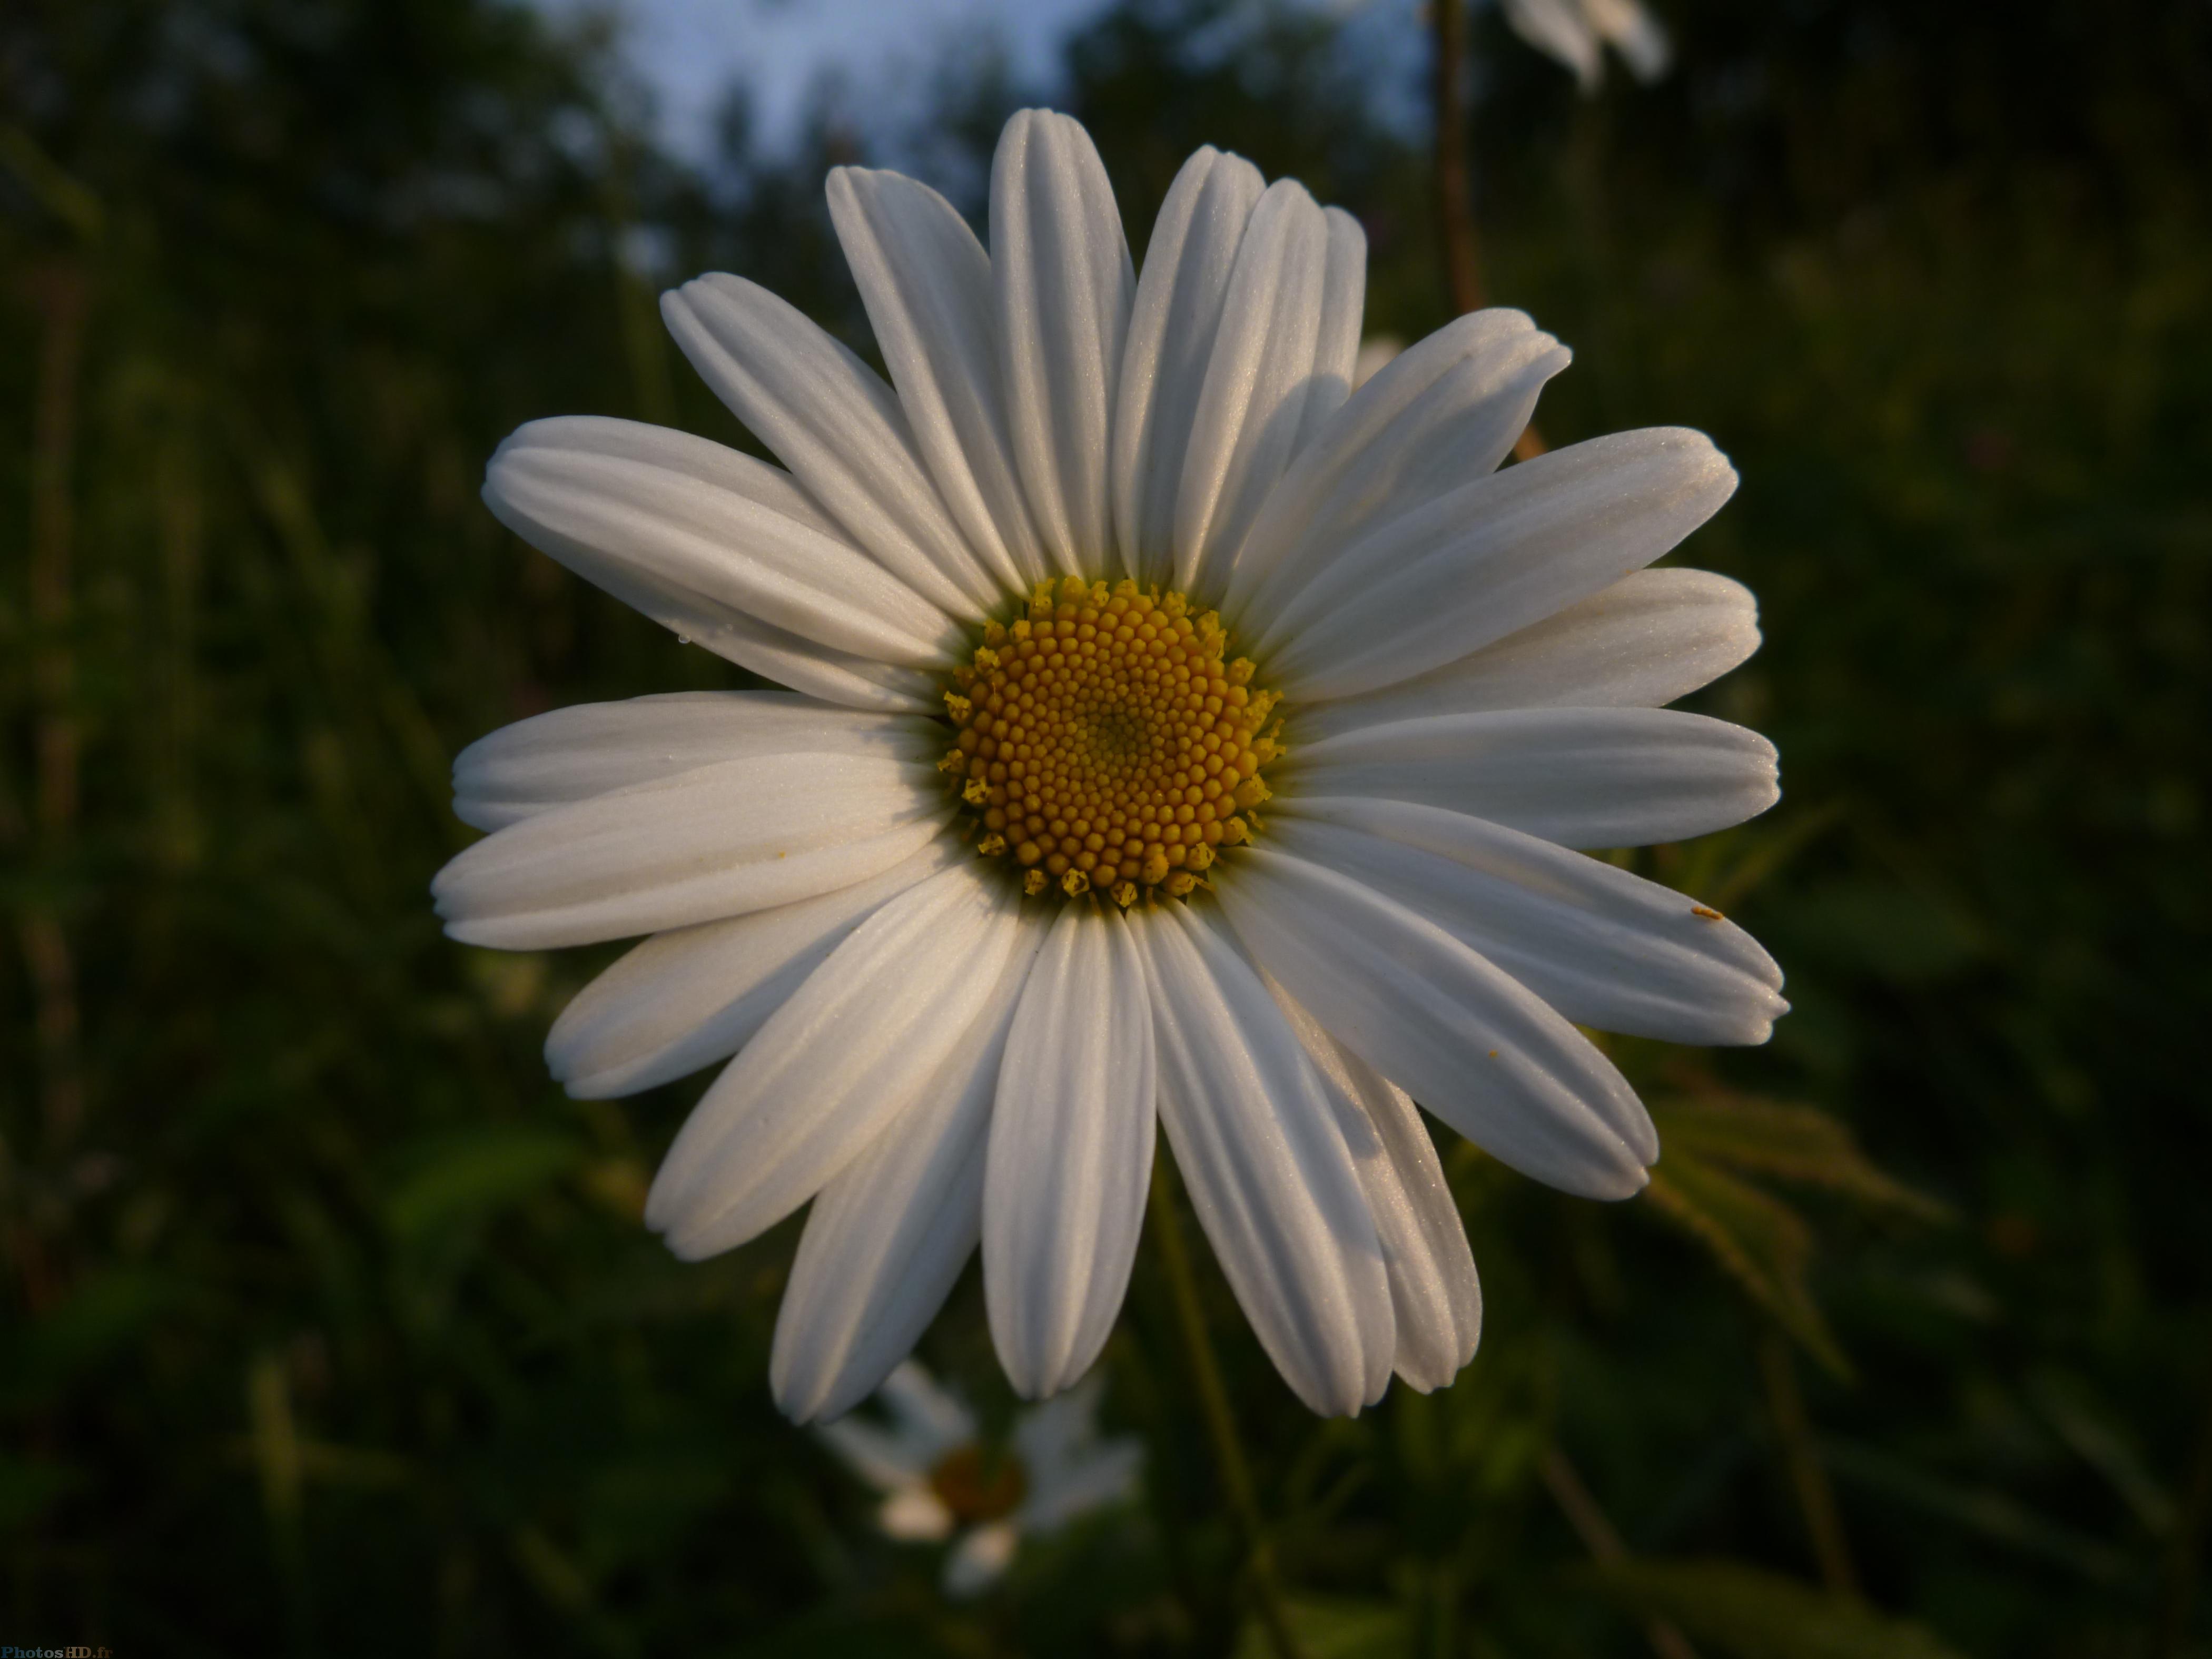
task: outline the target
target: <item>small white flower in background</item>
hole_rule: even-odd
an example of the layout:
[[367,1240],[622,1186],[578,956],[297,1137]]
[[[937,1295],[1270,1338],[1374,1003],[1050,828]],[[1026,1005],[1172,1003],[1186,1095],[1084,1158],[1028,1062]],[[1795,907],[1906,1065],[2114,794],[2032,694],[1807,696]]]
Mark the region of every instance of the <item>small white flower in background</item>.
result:
[[989,250],[938,193],[890,172],[833,170],[829,201],[891,380],[757,284],[711,274],[664,296],[664,317],[694,366],[788,471],[688,434],[591,416],[532,422],[492,458],[484,498],[520,535],[682,636],[795,690],[658,696],[540,714],[472,744],[455,763],[456,813],[490,834],[442,870],[433,890],[453,938],[527,951],[651,934],[574,998],[547,1041],[552,1071],[579,1097],[630,1095],[726,1060],[657,1173],[645,1218],[687,1260],[733,1249],[811,1202],[777,1322],[769,1380],[794,1419],[838,1417],[909,1353],[977,1247],[996,1352],[1019,1394],[1051,1395],[1090,1370],[1119,1316],[1163,1131],[1225,1276],[1276,1368],[1316,1411],[1356,1413],[1398,1376],[1424,1391],[1449,1382],[1475,1351],[1482,1304],[1474,1262],[1419,1105],[1517,1170],[1578,1195],[1620,1199],[1640,1190],[1659,1143],[1634,1091],[1579,1025],[1680,1042],[1760,1043],[1784,1008],[1777,965],[1718,912],[1579,851],[1678,841],[1743,822],[1778,798],[1774,748],[1742,727],[1662,707],[1741,663],[1759,642],[1752,595],[1708,572],[1648,568],[1729,498],[1736,475],[1706,436],[1678,428],[1611,434],[1498,470],[1568,350],[1516,310],[1462,316],[1352,387],[1364,309],[1366,242],[1355,219],[1233,155],[1201,149],[1170,187],[1137,275],[1101,160],[1074,120],[1031,110],[1008,123],[993,167]]
[[1097,1373],[1046,1403],[1018,1414],[1006,1445],[988,1445],[969,1411],[910,1358],[894,1369],[878,1393],[890,1418],[885,1425],[847,1415],[817,1431],[858,1475],[883,1494],[878,1524],[891,1538],[920,1542],[957,1540],[945,1560],[944,1585],[954,1595],[974,1595],[995,1580],[1012,1562],[1023,1538],[1042,1535],[1134,1495],[1143,1455],[1140,1443],[1127,1437],[1101,1438],[1095,1422],[1103,1383]]
[[1510,27],[1528,43],[1553,58],[1576,75],[1584,93],[1595,92],[1602,81],[1602,48],[1611,44],[1638,80],[1650,83],[1666,74],[1672,53],[1665,32],[1638,0],[1503,0],[1504,15]]

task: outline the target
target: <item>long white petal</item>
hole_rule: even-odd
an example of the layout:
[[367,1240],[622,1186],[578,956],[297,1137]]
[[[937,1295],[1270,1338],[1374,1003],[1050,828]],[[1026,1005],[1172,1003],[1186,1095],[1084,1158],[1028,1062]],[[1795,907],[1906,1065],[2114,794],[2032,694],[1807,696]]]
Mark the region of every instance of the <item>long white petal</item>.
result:
[[437,874],[432,890],[449,935],[464,942],[506,949],[544,949],[633,936],[795,902],[877,874],[918,850],[951,815],[945,792],[933,768],[885,757],[846,755],[776,755],[720,763],[621,789],[521,819],[461,852]]
[[1121,373],[1113,437],[1112,483],[1115,530],[1124,569],[1147,582],[1164,581],[1171,575],[1176,506],[1192,428],[1236,258],[1249,218],[1264,188],[1259,170],[1241,157],[1206,147],[1195,151],[1179,172],[1160,208],[1138,283]]
[[730,1055],[741,1048],[842,941],[886,902],[952,862],[973,856],[956,837],[940,832],[914,854],[875,876],[793,903],[656,934],[634,948],[580,991],[556,1021],[544,1044],[549,1069],[574,1098],[609,1098],[636,1093],[684,1076]]
[[1017,897],[1005,886],[964,864],[944,871],[887,903],[840,945],[762,1029],[707,1092],[672,1144],[649,1193],[646,1219],[681,1257],[695,1260],[741,1244],[789,1213],[817,1192],[911,1104],[986,1007],[1019,937]]
[[1327,208],[1328,246],[1321,315],[1312,375],[1293,452],[1304,452],[1328,427],[1351,394],[1361,346],[1366,283],[1367,238],[1358,220],[1340,208]]
[[808,1216],[778,1317],[769,1374],[778,1406],[796,1422],[836,1417],[865,1398],[912,1348],[951,1288],[981,1235],[984,1168],[991,1111],[1007,1029],[1045,928],[1040,921],[1025,919],[1021,939],[988,1002],[912,1105],[823,1189]]
[[1034,1399],[1075,1382],[1097,1358],[1120,1309],[1133,1261],[1152,1172],[1156,1115],[1154,1043],[1143,967],[1129,923],[1114,908],[1073,903],[1064,908],[1028,980],[1005,1052],[991,1130],[984,1199],[983,1276],[990,1326],[1001,1363],[1018,1394]]
[[1234,556],[1268,491],[1294,453],[1313,381],[1329,252],[1329,224],[1308,191],[1292,179],[1271,185],[1251,215],[1232,269],[1185,457],[1175,513],[1175,586],[1191,591]]
[[1025,586],[1047,573],[1015,467],[999,370],[990,258],[964,220],[938,191],[896,173],[846,167],[830,171],[827,189],[831,216],[920,453],[948,509],[985,566],[1012,591]]
[[1343,873],[1425,916],[1526,986],[1571,1020],[1599,1029],[1690,1044],[1764,1043],[1787,1005],[1778,994],[1782,971],[1749,934],[1678,892],[1555,844],[1462,814],[1398,801],[1300,798],[1272,821],[1269,844]]
[[1669,568],[1637,572],[1541,622],[1437,669],[1360,696],[1310,705],[1300,710],[1298,732],[1309,740],[1370,726],[1440,714],[1536,707],[1662,707],[1700,688],[1747,660],[1760,643],[1755,599],[1740,582],[1704,570]]
[[[930,711],[937,708],[937,684],[918,671],[830,647],[779,628],[702,591],[679,566],[673,574],[640,564],[625,548],[598,547],[550,528],[501,500],[487,484],[484,499],[501,520],[568,569],[680,636],[772,680],[842,707],[866,709]],[[693,460],[706,460],[712,477],[772,511],[835,539],[843,533],[785,472],[710,445],[711,455],[690,449]],[[656,427],[612,420],[587,422],[582,435],[611,453],[652,465],[672,453]],[[681,455],[688,447],[680,441],[672,450]]]
[[999,588],[954,522],[924,467],[896,396],[854,353],[792,306],[758,285],[727,273],[710,273],[663,295],[660,310],[672,336],[703,380],[877,564],[933,603],[957,615],[996,600]]
[[1152,981],[1159,1054],[1161,1114],[1179,1170],[1223,1270],[1262,1345],[1295,1393],[1316,1412],[1348,1415],[1380,1398],[1390,1375],[1397,1337],[1386,1265],[1353,1157],[1323,1083],[1257,972],[1222,934],[1184,905],[1169,905],[1143,917],[1139,929]]
[[974,1414],[955,1393],[938,1382],[919,1362],[909,1360],[896,1365],[884,1380],[879,1396],[903,1442],[920,1457],[933,1464],[945,1453],[975,1438],[980,1430]]
[[1777,755],[1771,742],[1743,727],[1683,711],[1636,708],[1535,708],[1434,716],[1341,733],[1294,750],[1297,792],[1305,795],[1370,796],[1421,803],[1481,817],[1575,848],[1626,847],[1685,839],[1738,823],[1766,810],[1779,798]]
[[1048,561],[1064,572],[1086,572],[1112,544],[1108,477],[1110,426],[1135,279],[1110,185],[1088,134],[1072,118],[1042,110],[1024,110],[1009,119],[994,155],[991,185],[990,232],[1000,352],[1016,461]]
[[941,727],[908,717],[858,712],[786,692],[706,691],[646,696],[623,702],[570,706],[515,722],[468,744],[453,761],[454,812],[462,821],[481,830],[495,830],[540,811],[610,791],[724,761],[790,752],[866,754],[921,761],[944,747]]
[[679,636],[764,678],[841,707],[872,711],[932,713],[941,708],[939,682],[921,671],[825,647],[618,557],[536,526],[492,502],[495,513],[520,534],[576,574]]
[[568,416],[529,422],[504,441],[488,466],[483,498],[503,523],[563,563],[571,545],[636,567],[645,574],[839,651],[917,668],[949,662],[960,636],[944,610],[871,557],[783,508],[775,499],[789,483],[772,470],[720,445],[672,430],[593,417]]
[[1224,605],[1242,629],[1262,629],[1299,589],[1369,531],[1495,470],[1525,427],[1543,384],[1571,360],[1569,351],[1518,311],[1496,308],[1464,315],[1386,362],[1314,435],[1294,467],[1272,493],[1228,576]]
[[1241,851],[1234,880],[1219,884],[1221,906],[1254,956],[1334,1036],[1455,1129],[1522,1174],[1582,1196],[1621,1198],[1640,1190],[1658,1147],[1647,1115],[1625,1079],[1584,1037],[1540,1000],[1433,923],[1343,875],[1257,846]]
[[1273,988],[1297,1036],[1328,1084],[1353,1156],[1387,1263],[1397,1335],[1394,1368],[1402,1379],[1421,1393],[1448,1385],[1474,1354],[1480,1335],[1482,1302],[1479,1279],[1465,1231],[1435,1147],[1412,1099],[1339,1042],[1278,986]]
[[1662,556],[1718,509],[1735,489],[1735,470],[1702,433],[1665,428],[1589,440],[1485,477],[1379,526],[1340,555],[1275,617],[1251,648],[1272,655],[1270,675],[1290,695],[1311,700],[1353,695],[1427,671],[1553,614]]

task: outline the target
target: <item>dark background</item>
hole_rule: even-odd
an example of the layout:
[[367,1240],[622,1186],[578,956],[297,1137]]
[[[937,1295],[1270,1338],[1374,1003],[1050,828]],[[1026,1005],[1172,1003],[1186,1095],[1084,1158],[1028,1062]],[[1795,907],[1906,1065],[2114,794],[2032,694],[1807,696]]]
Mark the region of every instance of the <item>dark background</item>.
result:
[[[742,270],[868,346],[819,197],[824,166],[863,158],[916,167],[975,213],[991,140],[1024,92],[988,55],[948,53],[927,123],[887,133],[823,100],[796,155],[762,154],[736,105],[711,167],[658,154],[600,40],[487,0],[18,0],[0,13],[0,1641],[157,1654],[1220,1654],[1252,1640],[1240,1561],[1157,1269],[1143,1260],[1109,1363],[1109,1421],[1149,1445],[1146,1500],[1032,1550],[992,1597],[944,1603],[933,1556],[877,1537],[866,1492],[771,1409],[765,1349],[793,1229],[698,1267],[676,1264],[637,1221],[643,1184],[699,1083],[616,1104],[567,1102],[536,1050],[592,956],[495,957],[442,940],[424,887],[468,835],[447,811],[448,757],[483,730],[551,705],[743,679],[583,586],[499,530],[475,495],[491,447],[527,417],[612,412],[744,441],[659,335],[652,294],[698,269]],[[1742,491],[1685,554],[1758,590],[1768,645],[1698,704],[1770,732],[1784,755],[1784,804],[1760,823],[1638,865],[1727,904],[1784,963],[1796,1007],[1767,1050],[1711,1057],[1618,1045],[1672,1128],[1656,1195],[1612,1209],[1560,1199],[1449,1146],[1490,1304],[1483,1352],[1453,1390],[1317,1422],[1274,1380],[1216,1276],[1206,1286],[1304,1644],[1326,1655],[1635,1655],[1658,1610],[1707,1654],[2206,1655],[2212,1596],[2199,1592],[2212,1482],[2205,737],[2212,568],[2212,9],[2197,0],[1662,0],[1678,71],[1591,98],[1481,13],[1470,144],[1489,286],[1577,349],[1539,415],[1553,443],[1650,422],[1701,426],[1735,459]],[[1201,141],[1235,149],[1362,216],[1374,250],[1368,328],[1413,338],[1443,321],[1421,85],[1316,14],[1211,0],[1126,0],[1071,43],[1059,102],[1091,125],[1140,244],[1174,167]],[[997,1422],[1007,1414],[972,1273],[923,1348]],[[1583,1484],[1636,1559],[1599,1571],[1559,1499],[1563,1468]],[[1759,1116],[1738,1091],[1824,1113]]]

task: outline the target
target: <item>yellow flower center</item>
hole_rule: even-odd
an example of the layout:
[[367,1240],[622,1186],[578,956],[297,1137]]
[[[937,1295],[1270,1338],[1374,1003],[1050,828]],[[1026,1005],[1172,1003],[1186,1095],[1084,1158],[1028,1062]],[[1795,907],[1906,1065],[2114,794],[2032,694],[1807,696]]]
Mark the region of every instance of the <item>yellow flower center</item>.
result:
[[1010,1452],[987,1453],[983,1447],[971,1443],[957,1448],[945,1455],[930,1472],[929,1483],[936,1495],[959,1523],[971,1525],[999,1520],[1018,1509],[1027,1492],[1026,1474],[1019,1460]]
[[955,671],[945,697],[958,741],[941,763],[970,817],[979,852],[1018,867],[1028,895],[1106,890],[1126,908],[1147,888],[1187,896],[1226,848],[1247,841],[1261,825],[1253,811],[1271,795],[1260,770],[1283,752],[1269,720],[1278,696],[1251,686],[1252,662],[1227,659],[1227,637],[1215,612],[1195,615],[1184,594],[1072,579],[1039,584],[1018,620],[988,623],[969,664]]

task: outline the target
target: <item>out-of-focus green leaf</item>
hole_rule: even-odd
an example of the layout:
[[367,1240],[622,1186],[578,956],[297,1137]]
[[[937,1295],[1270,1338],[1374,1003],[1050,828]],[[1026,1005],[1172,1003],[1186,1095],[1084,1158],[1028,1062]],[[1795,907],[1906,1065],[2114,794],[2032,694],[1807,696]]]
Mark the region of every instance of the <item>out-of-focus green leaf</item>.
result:
[[1652,1115],[1664,1148],[1663,1162],[1653,1171],[1648,1196],[1662,1214],[1697,1237],[1744,1290],[1826,1366],[1840,1376],[1851,1370],[1813,1295],[1808,1278],[1815,1237],[1810,1223],[1790,1204],[1747,1177],[1758,1176],[1831,1191],[1866,1206],[1934,1220],[1948,1214],[1943,1206],[1881,1171],[1859,1149],[1845,1124],[1814,1109],[1716,1094],[1653,1102]]
[[34,1522],[54,1500],[81,1483],[82,1477],[72,1468],[49,1462],[27,1459],[0,1451],[0,1529],[21,1527]]
[[[1285,1606],[1286,1622],[1305,1659],[1396,1659],[1407,1651],[1409,1632],[1404,1609],[1390,1603],[1344,1599],[1297,1598]],[[1246,1620],[1236,1650],[1237,1659],[1274,1659],[1276,1650],[1261,1624],[1255,1618]]]
[[1735,1659],[1956,1659],[1955,1651],[1921,1626],[1886,1617],[1855,1598],[1837,1595],[1788,1578],[1729,1560],[1629,1559],[1592,1571],[1591,1577],[1606,1595],[1638,1614],[1669,1620],[1692,1638]]
[[48,1397],[137,1342],[157,1317],[178,1301],[181,1288],[166,1276],[146,1269],[118,1267],[95,1274],[77,1285],[65,1301],[25,1327],[5,1347],[5,1381],[0,1382],[0,1396],[23,1402]]
[[1806,948],[1828,961],[1883,982],[1910,988],[1928,987],[1958,975],[1987,951],[1984,932],[1954,902],[1883,878],[1857,878],[1828,883],[1799,897],[1792,906],[1791,927]]
[[1684,1151],[1707,1163],[1830,1190],[1871,1206],[1896,1210],[1929,1219],[1941,1219],[1949,1213],[1942,1205],[1886,1175],[1858,1148],[1848,1126],[1830,1114],[1814,1109],[1734,1097],[1715,1095],[1654,1102],[1651,1110],[1670,1164]]
[[2081,1533],[2045,1518],[2004,1492],[1949,1479],[1865,1447],[1831,1441],[1822,1444],[1821,1457],[1835,1475],[1936,1516],[1963,1529],[2018,1552],[2059,1565],[2093,1582],[2119,1583],[2129,1575],[2131,1565],[2125,1555]]
[[1849,1376],[1850,1366],[1811,1293],[1807,1277],[1814,1242],[1809,1224],[1786,1203],[1687,1150],[1668,1145],[1662,1164],[1654,1170],[1645,1195],[1662,1214],[1698,1239],[1747,1293],[1824,1364],[1839,1376]]
[[386,1217],[392,1231],[404,1240],[417,1240],[460,1222],[479,1219],[534,1192],[577,1166],[586,1151],[574,1137],[555,1129],[515,1125],[488,1125],[440,1139],[386,1199]]

